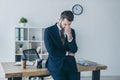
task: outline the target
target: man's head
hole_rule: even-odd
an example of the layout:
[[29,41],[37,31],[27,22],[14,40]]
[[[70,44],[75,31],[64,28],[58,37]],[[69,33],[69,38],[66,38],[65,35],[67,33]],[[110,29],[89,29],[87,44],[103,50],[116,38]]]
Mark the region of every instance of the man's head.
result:
[[62,28],[69,27],[70,27],[71,24],[74,19],[74,15],[73,14],[70,10],[67,10],[62,12],[59,20],[59,24]]
[[63,20],[66,19],[70,22],[72,22],[74,18],[74,17],[73,13],[69,10],[65,10],[67,11],[63,11],[61,14],[61,17],[59,17]]

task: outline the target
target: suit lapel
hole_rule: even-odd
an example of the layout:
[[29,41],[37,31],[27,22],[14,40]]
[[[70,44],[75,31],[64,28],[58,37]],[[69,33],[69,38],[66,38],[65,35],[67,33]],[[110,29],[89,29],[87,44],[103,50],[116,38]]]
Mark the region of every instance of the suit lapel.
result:
[[53,25],[53,30],[51,32],[54,39],[52,39],[56,41],[54,41],[55,43],[56,44],[59,46],[63,46],[62,43],[60,35],[59,30],[56,24],[55,25],[54,27]]
[[65,46],[67,42],[67,35],[65,38],[65,44],[63,45],[62,40],[61,42],[61,38],[58,27],[57,26],[56,24],[55,27],[55,31],[54,29],[55,33],[52,34],[55,34],[56,41],[58,41],[59,45],[63,46]]

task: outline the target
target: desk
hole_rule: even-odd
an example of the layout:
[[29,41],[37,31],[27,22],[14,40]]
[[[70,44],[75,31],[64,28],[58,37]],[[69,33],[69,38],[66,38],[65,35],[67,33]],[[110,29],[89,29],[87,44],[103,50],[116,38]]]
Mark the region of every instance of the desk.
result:
[[[50,75],[49,70],[48,72],[47,68],[38,69],[34,66],[27,66],[26,69],[21,69],[21,66],[14,66],[14,63],[12,62],[3,62],[5,63],[1,63],[2,67],[4,72],[5,78],[8,78],[8,80],[11,80],[11,78],[16,77],[20,77],[35,76],[46,75]],[[88,71],[92,71],[92,80],[100,80],[100,70],[104,70],[107,69],[107,66],[100,64],[94,63],[96,62],[88,61],[90,64],[93,64],[88,66],[83,66],[79,64],[77,64],[79,76],[81,72]],[[80,79],[80,76],[79,77]]]

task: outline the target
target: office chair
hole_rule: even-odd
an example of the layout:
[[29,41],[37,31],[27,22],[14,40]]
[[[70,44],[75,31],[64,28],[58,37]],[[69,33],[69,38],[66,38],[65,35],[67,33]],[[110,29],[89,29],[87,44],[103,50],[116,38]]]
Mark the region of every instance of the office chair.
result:
[[[24,58],[28,61],[35,61],[36,59],[40,59],[40,58],[36,50],[37,49],[26,49],[28,50],[24,50],[23,53],[23,58]],[[49,76],[50,75],[46,75],[44,76],[31,76],[30,75],[29,80],[31,80],[31,78],[32,78],[35,77],[33,78],[39,77],[39,79],[43,80],[43,77]]]
[[27,49],[23,51],[23,57],[28,61],[35,61],[36,59],[40,59],[40,58],[36,50],[37,49]]

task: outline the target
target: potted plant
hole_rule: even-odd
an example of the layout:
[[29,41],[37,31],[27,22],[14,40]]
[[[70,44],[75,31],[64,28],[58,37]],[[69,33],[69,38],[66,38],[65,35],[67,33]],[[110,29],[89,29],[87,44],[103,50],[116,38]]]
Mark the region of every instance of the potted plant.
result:
[[19,22],[23,28],[24,26],[25,28],[25,26],[28,21],[26,18],[22,17],[21,17],[19,21]]
[[21,43],[17,46],[19,46],[19,51],[22,52],[22,50],[23,44]]

